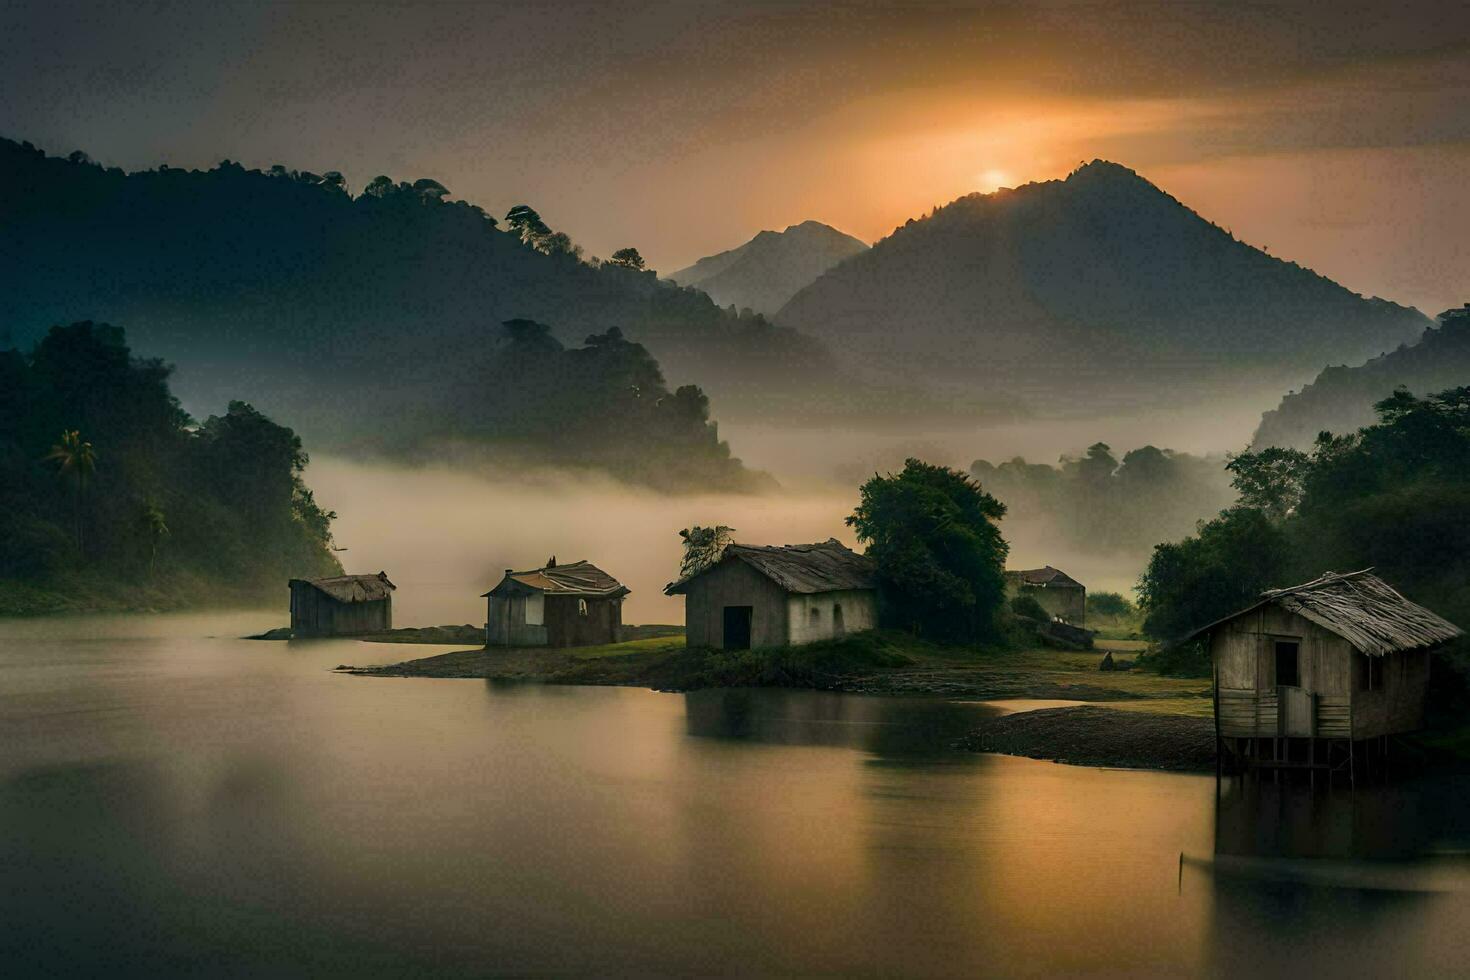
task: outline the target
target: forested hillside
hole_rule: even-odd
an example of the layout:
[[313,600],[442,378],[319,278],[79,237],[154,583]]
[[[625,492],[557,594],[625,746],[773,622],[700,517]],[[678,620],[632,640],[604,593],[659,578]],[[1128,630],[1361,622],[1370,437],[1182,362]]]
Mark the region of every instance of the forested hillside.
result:
[[0,140],[0,319],[15,343],[29,343],[52,324],[90,318],[127,324],[134,348],[177,364],[176,389],[186,404],[209,404],[228,391],[248,391],[257,405],[289,416],[319,447],[400,446],[423,436],[422,420],[475,410],[461,400],[504,342],[500,323],[518,317],[552,325],[560,340],[573,343],[615,327],[649,348],[672,377],[763,400],[809,396],[808,371],[830,374],[825,348],[754,315],[734,316],[697,291],[662,282],[630,251],[598,263],[526,205],[513,208],[503,222],[425,178],[411,183],[378,177],[353,197],[340,174],[249,170],[227,161],[207,172],[166,168],[130,174],[93,164],[80,154],[54,159],[27,145]]
[[1440,313],[1438,327],[1428,328],[1416,344],[1406,345],[1356,367],[1340,366],[1326,368],[1312,383],[1284,397],[1279,407],[1265,413],[1252,442],[1257,447],[1275,446],[1305,449],[1311,447],[1320,431],[1342,432],[1373,423],[1375,404],[1401,387],[1419,395],[1470,382],[1470,305]]
[[158,360],[133,358],[120,328],[84,322],[51,329],[29,354],[0,350],[0,612],[226,603],[282,596],[286,579],[341,571],[329,548],[331,514],[318,505],[301,477],[309,459],[297,435],[240,401],[231,401],[226,412],[196,425],[169,391],[169,368]]
[[1170,392],[1197,400],[1205,380],[1211,395],[1296,376],[1332,359],[1371,357],[1419,334],[1429,322],[1419,312],[1379,299],[1365,299],[1320,275],[1240,242],[1134,172],[1116,164],[1095,160],[1064,179],[962,198],[902,227],[801,290],[776,316],[776,321],[832,343],[852,365],[869,371],[992,386],[1026,402],[1058,410],[1147,400]]

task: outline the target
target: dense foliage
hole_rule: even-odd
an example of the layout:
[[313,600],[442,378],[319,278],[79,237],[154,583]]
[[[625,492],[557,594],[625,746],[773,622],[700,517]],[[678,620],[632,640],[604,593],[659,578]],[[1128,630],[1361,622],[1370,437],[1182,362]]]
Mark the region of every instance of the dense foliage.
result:
[[1120,461],[1106,443],[1094,443],[1082,457],[1063,456],[1056,466],[1030,462],[1018,457],[998,464],[976,459],[969,473],[1005,504],[1011,520],[1041,529],[1043,546],[1090,553],[1145,552],[1161,539],[1187,534],[1201,518],[1217,512],[1231,501],[1229,486],[1217,460],[1146,446],[1126,452]]
[[877,566],[883,617],[891,625],[934,640],[949,642],[982,642],[998,637],[1001,628],[996,615],[1004,607],[1004,564],[1009,550],[996,525],[1007,509],[976,482],[959,471],[910,459],[899,474],[875,475],[860,488],[860,503],[848,520]]
[[1376,405],[1378,422],[1347,436],[1320,435],[1312,454],[1244,453],[1231,460],[1241,501],[1182,541],[1158,545],[1139,585],[1149,635],[1168,642],[1250,603],[1262,590],[1310,580],[1327,571],[1351,571],[1369,567],[1399,590],[1456,623],[1470,625],[1470,387],[1462,386],[1421,399],[1401,390]]
[[580,347],[565,347],[546,325],[530,320],[508,320],[483,373],[462,396],[467,409],[443,429],[428,432],[443,439],[491,440],[512,454],[515,461],[593,467],[641,484],[671,491],[694,487],[741,491],[759,489],[772,483],[767,476],[747,470],[718,436],[717,426],[709,417],[709,400],[698,386],[687,385],[670,392],[659,366],[643,345],[627,340],[617,327],[587,337]]
[[[129,590],[169,586],[175,591],[212,592],[224,600],[281,590],[289,576],[329,573],[339,568],[329,549],[331,515],[318,506],[301,478],[308,459],[297,436],[242,402],[231,402],[226,413],[195,426],[169,391],[169,368],[159,361],[132,358],[120,327],[83,322],[51,329],[27,356],[14,349],[0,353],[0,580],[96,591],[126,603]],[[85,607],[90,596],[74,597]]]
[[553,325],[563,345],[615,325],[651,349],[669,374],[766,404],[788,394],[787,407],[810,399],[812,377],[834,377],[825,348],[758,316],[731,315],[701,292],[660,281],[631,247],[606,263],[589,256],[530,205],[515,205],[502,222],[429,178],[408,182],[377,176],[354,198],[342,176],[275,168],[263,173],[226,161],[208,172],[167,168],[131,174],[78,159],[52,159],[29,145],[0,140],[0,252],[8,256],[0,275],[0,319],[26,344],[51,324],[87,316],[128,324],[133,346],[182,366],[177,392],[188,404],[213,404],[248,372],[253,404],[289,419],[315,446],[396,453],[420,447],[428,430],[446,421],[473,420],[488,389],[476,385],[497,352],[498,323],[519,317]]

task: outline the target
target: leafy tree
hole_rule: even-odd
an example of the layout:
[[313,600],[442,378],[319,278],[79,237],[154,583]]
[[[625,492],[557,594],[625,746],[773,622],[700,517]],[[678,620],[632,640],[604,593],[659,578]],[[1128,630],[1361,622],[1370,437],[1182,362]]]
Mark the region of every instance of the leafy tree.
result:
[[[141,554],[148,553],[149,578],[161,577],[192,595],[224,589],[242,598],[277,592],[286,578],[341,570],[329,551],[331,513],[319,508],[301,478],[308,459],[295,433],[237,401],[226,414],[196,426],[181,410],[166,384],[170,368],[155,360],[132,358],[120,328],[86,322],[51,328],[30,354],[0,353],[0,577],[76,590],[68,575],[98,573],[86,588],[97,592],[136,581]],[[93,442],[106,447],[107,494],[84,497],[98,464]],[[161,568],[156,559],[165,536],[171,541],[169,562]],[[72,493],[56,493],[58,476]]]
[[1086,598],[1086,609],[1088,616],[1112,619],[1130,618],[1136,611],[1134,604],[1118,592],[1099,591],[1101,592],[1089,592]]
[[1049,622],[1052,618],[1033,595],[1020,594],[1013,597],[1010,602],[1011,612],[1017,616],[1034,620],[1044,623]]
[[1005,506],[981,488],[978,482],[955,470],[909,458],[900,474],[875,475],[860,488],[860,503],[848,520],[876,563],[886,617],[899,627],[939,640],[976,643],[997,636],[996,614],[1004,602],[1004,563],[1009,549],[995,523],[1005,515]]
[[606,263],[639,271],[645,270],[645,261],[637,249],[632,247],[617,249]]
[[421,178],[412,184],[412,190],[423,200],[436,203],[442,201],[450,192],[438,181],[428,178]]
[[1258,451],[1246,451],[1230,456],[1225,469],[1232,474],[1232,485],[1238,492],[1240,505],[1261,510],[1273,519],[1281,519],[1292,513],[1300,501],[1309,457],[1299,450],[1276,447],[1268,447]]
[[1216,519],[1201,525],[1197,535],[1176,543],[1158,544],[1137,588],[1145,615],[1144,630],[1148,635],[1166,641],[1175,641],[1194,629],[1252,603],[1261,591],[1281,585],[1289,565],[1291,550],[1285,530],[1259,510],[1243,507],[1227,510]]

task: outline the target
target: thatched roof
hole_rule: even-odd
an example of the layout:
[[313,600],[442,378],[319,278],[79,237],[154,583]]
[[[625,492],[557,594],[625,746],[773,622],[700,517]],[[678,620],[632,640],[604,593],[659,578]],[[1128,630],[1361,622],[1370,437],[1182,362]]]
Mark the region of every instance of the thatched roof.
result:
[[377,601],[389,598],[396,586],[388,580],[385,571],[376,574],[358,575],[347,575],[314,579],[292,579],[289,584],[303,583],[310,586],[339,602],[350,603]]
[[876,587],[875,565],[871,559],[853,552],[834,538],[822,543],[779,546],[728,545],[719,562],[664,588],[667,595],[683,594],[689,582],[731,561],[741,561],[771,580],[788,593],[809,594],[837,591],[872,589]]
[[1005,572],[1006,576],[1013,581],[1026,586],[1050,588],[1083,588],[1082,584],[1058,569],[1048,565],[1041,568]]
[[1347,574],[1328,573],[1315,580],[1294,587],[1263,592],[1260,602],[1190,634],[1186,640],[1195,638],[1222,623],[1254,611],[1265,605],[1274,605],[1303,617],[1347,640],[1353,647],[1366,654],[1376,656],[1434,646],[1464,635],[1460,629],[1429,610],[1407,599],[1381,579],[1371,574],[1371,569]]
[[507,570],[501,583],[481,597],[499,596],[530,591],[587,598],[609,598],[628,594],[630,590],[607,573],[584,559],[571,563],[550,565],[541,568],[524,571]]

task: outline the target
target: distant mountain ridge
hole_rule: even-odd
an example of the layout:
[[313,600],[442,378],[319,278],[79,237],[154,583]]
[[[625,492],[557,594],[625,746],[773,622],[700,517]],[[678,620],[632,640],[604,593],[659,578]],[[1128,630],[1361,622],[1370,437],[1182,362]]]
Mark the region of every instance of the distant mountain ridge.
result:
[[693,286],[705,292],[718,304],[770,315],[775,313],[801,289],[842,261],[869,249],[867,244],[828,225],[809,219],[779,232],[763,230],[743,245],[702,259],[665,277],[683,286]]
[[1428,328],[1416,344],[1406,345],[1354,367],[1336,366],[1323,370],[1311,384],[1284,397],[1276,409],[1266,412],[1253,438],[1253,447],[1277,446],[1309,450],[1320,432],[1349,433],[1375,422],[1374,404],[1388,397],[1399,386],[1421,397],[1452,387],[1470,385],[1470,304],[1440,313],[1438,327]]
[[1430,323],[1420,312],[1382,300],[1364,298],[1305,268],[1276,258],[1235,239],[1123,165],[1094,160],[1065,178],[964,197],[906,225],[806,286],[776,314],[776,322],[829,342],[854,368],[1002,388],[1024,399],[1085,404],[1101,396],[1126,401],[1167,388],[1184,395],[1204,377],[1239,383],[1296,377],[1328,360],[1371,356],[1416,336]]

